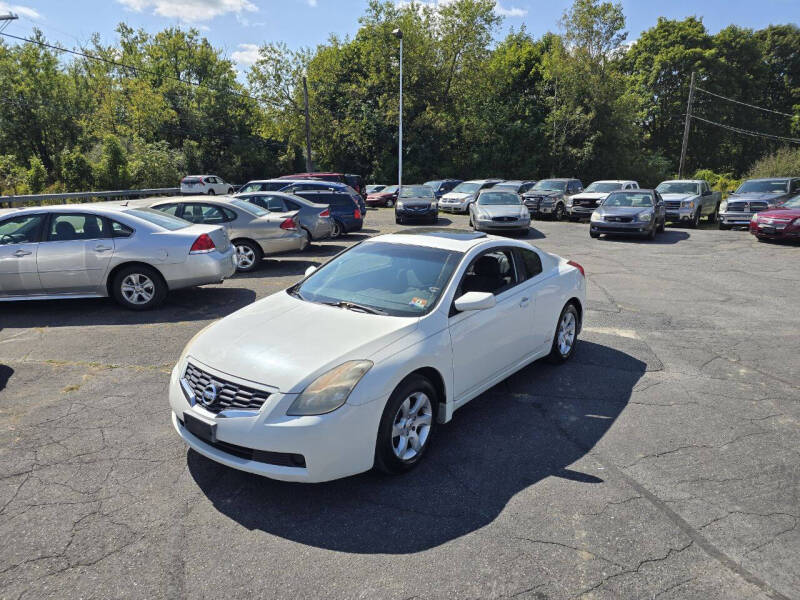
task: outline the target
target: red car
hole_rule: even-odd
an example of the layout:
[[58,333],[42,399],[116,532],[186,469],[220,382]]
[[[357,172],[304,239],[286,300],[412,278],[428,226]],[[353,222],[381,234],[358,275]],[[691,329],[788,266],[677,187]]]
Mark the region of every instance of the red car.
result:
[[364,188],[361,176],[353,174],[348,174],[328,172],[315,172],[311,173],[302,173],[290,175],[284,175],[279,179],[310,179],[337,182],[348,185],[357,191],[360,195],[364,196]]
[[368,206],[378,206],[393,207],[397,201],[398,191],[398,185],[390,185],[378,192],[368,194],[366,198],[366,202]]
[[796,196],[777,207],[754,214],[750,222],[750,232],[759,239],[792,240],[800,240],[800,196]]

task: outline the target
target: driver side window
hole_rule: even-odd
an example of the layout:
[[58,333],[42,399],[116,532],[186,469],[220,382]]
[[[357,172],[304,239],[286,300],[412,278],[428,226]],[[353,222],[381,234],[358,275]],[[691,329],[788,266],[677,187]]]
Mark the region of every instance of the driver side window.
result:
[[37,214],[14,217],[0,222],[0,245],[6,245],[28,243],[35,243],[40,241],[40,233],[44,218],[43,214]]
[[459,296],[472,291],[493,293],[497,295],[509,289],[518,283],[511,250],[499,249],[482,254],[471,263],[463,277],[460,287]]

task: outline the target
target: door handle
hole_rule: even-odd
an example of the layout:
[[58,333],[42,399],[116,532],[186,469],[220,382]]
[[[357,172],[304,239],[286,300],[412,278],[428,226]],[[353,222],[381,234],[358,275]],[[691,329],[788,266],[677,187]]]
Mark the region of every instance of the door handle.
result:
[[113,248],[106,246],[99,245],[95,247],[95,251],[99,252],[103,252],[111,250]]
[[20,249],[14,253],[14,256],[19,257],[27,256],[33,254],[31,253],[33,252]]
[[526,297],[524,298],[522,298],[519,304],[520,307],[525,307],[529,305],[530,301],[530,299]]

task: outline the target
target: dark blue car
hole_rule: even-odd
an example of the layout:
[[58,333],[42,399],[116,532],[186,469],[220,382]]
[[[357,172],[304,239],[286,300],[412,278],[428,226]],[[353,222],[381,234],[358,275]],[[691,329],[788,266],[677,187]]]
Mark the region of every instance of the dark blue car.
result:
[[330,207],[331,218],[333,222],[332,239],[345,234],[362,229],[364,212],[350,192],[344,191],[334,191],[327,189],[314,190],[314,189],[296,191],[295,194],[318,204],[324,204]]
[[322,191],[326,190],[331,191],[344,192],[350,194],[360,207],[362,214],[362,219],[366,212],[366,203],[363,197],[353,188],[347,184],[335,182],[327,181],[304,180],[294,182],[279,190],[285,193],[294,194],[303,191]]

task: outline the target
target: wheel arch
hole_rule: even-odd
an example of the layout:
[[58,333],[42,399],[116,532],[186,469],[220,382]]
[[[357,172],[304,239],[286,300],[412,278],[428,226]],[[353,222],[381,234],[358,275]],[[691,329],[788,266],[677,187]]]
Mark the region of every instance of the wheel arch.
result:
[[261,252],[263,256],[264,250],[260,243],[253,239],[245,236],[240,236],[231,240],[231,244],[235,246],[236,242],[240,242],[244,241],[255,245]]
[[141,261],[127,261],[117,265],[110,270],[106,278],[105,290],[108,296],[113,298],[112,284],[118,272],[124,268],[132,266],[143,266],[155,271],[161,279],[167,290],[171,289],[168,282],[159,268],[154,265]]
[[448,400],[447,393],[447,389],[444,378],[438,369],[428,366],[418,368],[411,372],[402,379],[398,386],[412,376],[417,375],[424,377],[432,384],[438,395],[437,404],[435,408],[437,421],[441,423],[444,421],[446,410],[444,408]]
[[583,307],[581,302],[579,298],[572,296],[564,305],[572,304],[575,308],[578,314],[578,332],[579,334],[582,328],[583,318]]

